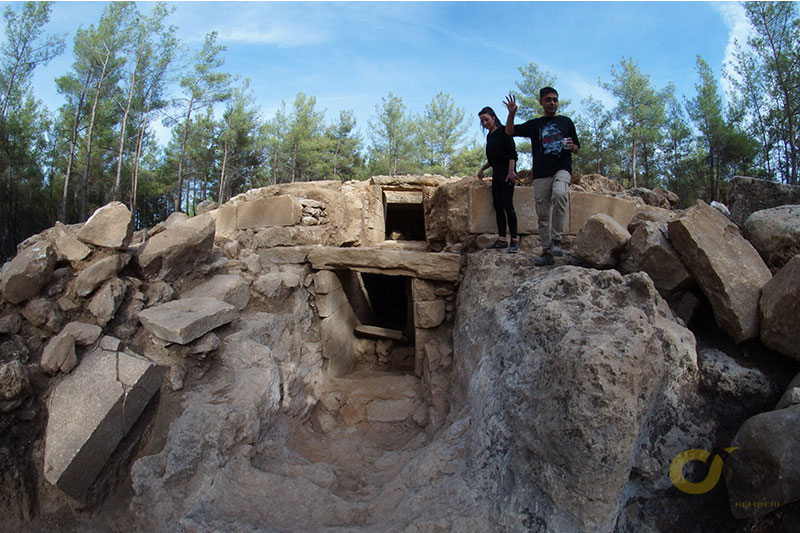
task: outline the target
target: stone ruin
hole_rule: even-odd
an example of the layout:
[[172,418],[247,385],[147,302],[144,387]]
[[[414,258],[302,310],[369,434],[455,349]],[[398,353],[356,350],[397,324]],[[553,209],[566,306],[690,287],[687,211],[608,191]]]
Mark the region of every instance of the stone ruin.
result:
[[[702,202],[680,212],[670,191],[627,190],[600,175],[576,176],[572,183],[566,254],[552,267],[536,268],[531,261],[539,249],[532,187],[515,191],[522,254],[482,250],[495,239],[490,184],[470,179],[423,175],[276,185],[250,191],[190,218],[178,212],[154,228],[133,232],[131,213],[119,202],[102,207],[84,224],[54,227],[23,242],[0,276],[0,502],[3,530],[109,530],[121,523],[134,530],[229,531],[623,531],[784,527],[797,521],[800,509],[800,465],[791,453],[798,445],[800,333],[800,209],[790,191],[738,177],[731,188],[770,189],[758,211],[734,204],[737,223]],[[689,494],[713,474],[697,459],[670,479],[673,460],[687,449],[718,450],[739,447],[724,456],[724,478]]]

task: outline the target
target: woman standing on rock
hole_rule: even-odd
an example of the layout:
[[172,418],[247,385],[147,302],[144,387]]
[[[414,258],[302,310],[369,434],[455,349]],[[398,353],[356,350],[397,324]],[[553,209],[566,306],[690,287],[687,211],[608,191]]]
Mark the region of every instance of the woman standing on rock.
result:
[[[486,142],[486,154],[488,162],[480,168],[477,175],[477,179],[483,179],[483,171],[491,167],[493,172],[492,181],[492,194],[498,229],[498,238],[488,249],[508,249],[508,253],[515,253],[519,251],[517,232],[517,219],[513,204],[513,195],[515,183],[517,176],[515,168],[518,157],[513,137],[506,135],[504,127],[491,107],[484,107],[479,113],[479,117],[482,127],[488,131]],[[510,233],[510,245],[506,240],[506,224]]]

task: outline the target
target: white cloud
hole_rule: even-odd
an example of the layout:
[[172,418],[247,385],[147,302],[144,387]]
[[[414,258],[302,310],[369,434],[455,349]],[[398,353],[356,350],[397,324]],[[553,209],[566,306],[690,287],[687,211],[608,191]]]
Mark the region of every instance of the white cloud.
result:
[[[712,4],[721,16],[723,21],[729,32],[728,42],[725,49],[724,58],[722,64],[723,68],[730,70],[736,50],[736,42],[741,46],[746,46],[747,38],[751,31],[751,26],[744,9],[740,3],[728,2],[716,2]],[[731,88],[729,81],[723,77],[721,83],[726,95]]]
[[559,84],[566,83],[569,87],[569,93],[566,91],[562,91],[565,95],[569,94],[569,97],[572,102],[571,106],[573,114],[580,109],[580,101],[584,98],[591,96],[600,101],[606,109],[610,110],[616,105],[617,99],[607,90],[601,87],[596,80],[592,83],[580,74],[574,71],[569,71],[559,79]]

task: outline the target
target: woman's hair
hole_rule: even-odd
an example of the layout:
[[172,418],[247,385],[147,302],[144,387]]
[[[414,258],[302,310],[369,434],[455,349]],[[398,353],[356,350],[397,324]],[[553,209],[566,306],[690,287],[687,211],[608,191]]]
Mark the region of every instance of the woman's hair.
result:
[[479,111],[478,115],[487,114],[493,118],[498,127],[503,128],[504,126],[500,121],[499,119],[492,108],[488,106],[486,106]]

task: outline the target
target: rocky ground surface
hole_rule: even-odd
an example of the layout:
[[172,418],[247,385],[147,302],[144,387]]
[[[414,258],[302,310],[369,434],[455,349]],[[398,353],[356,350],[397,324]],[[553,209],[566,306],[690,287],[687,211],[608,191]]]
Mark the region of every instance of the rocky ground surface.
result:
[[[530,241],[518,255],[479,249],[491,236],[470,234],[468,246],[454,238],[469,234],[466,181],[425,178],[375,181],[403,196],[405,187],[438,187],[430,214],[440,255],[397,241],[369,247],[381,204],[375,183],[299,185],[250,192],[212,215],[176,216],[148,232],[134,237],[123,205],[111,204],[80,227],[57,226],[23,244],[17,259],[3,267],[0,324],[0,503],[3,531],[677,531],[795,531],[800,519],[800,464],[793,453],[800,438],[800,356],[797,330],[799,206],[735,211],[748,220],[744,234],[727,216],[702,203],[678,212],[669,191],[613,191],[638,210],[626,226],[610,214],[589,216],[554,266],[534,267]],[[358,325],[363,302],[353,296],[365,279],[341,271],[349,267],[406,277],[414,318],[407,331]],[[732,445],[747,451],[724,456],[724,475],[699,494],[686,494],[670,476],[670,462],[685,449],[719,451]],[[689,486],[709,479],[712,460],[690,463],[679,473]],[[606,177],[586,176],[575,187],[610,194]],[[283,216],[290,229],[257,227],[266,207],[270,225]],[[74,446],[72,434],[85,436],[89,445]],[[447,227],[448,216],[458,218],[458,228]],[[81,430],[92,419],[97,428]]]

